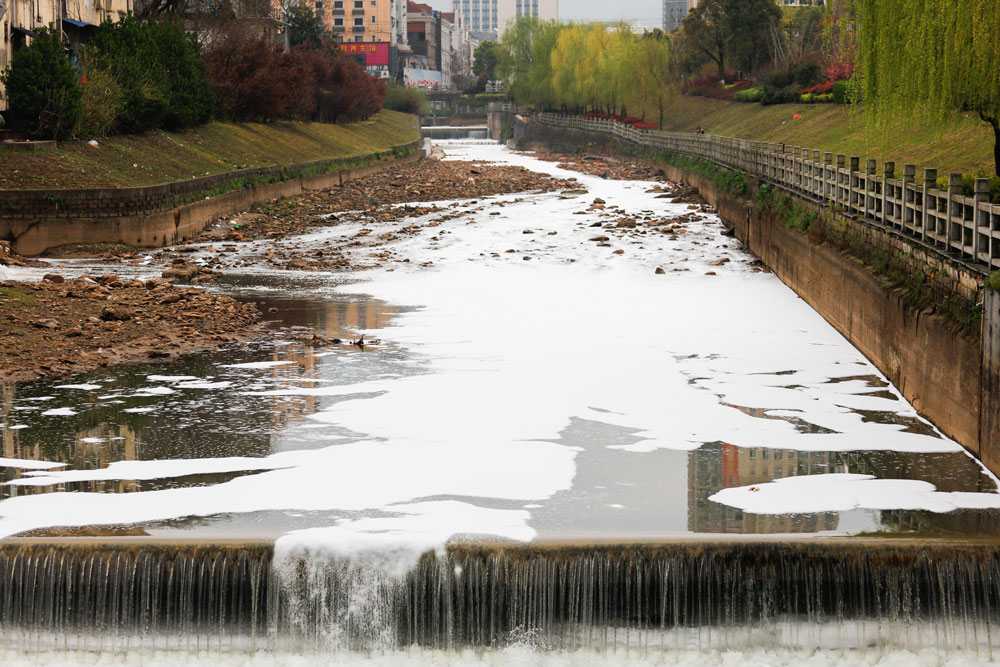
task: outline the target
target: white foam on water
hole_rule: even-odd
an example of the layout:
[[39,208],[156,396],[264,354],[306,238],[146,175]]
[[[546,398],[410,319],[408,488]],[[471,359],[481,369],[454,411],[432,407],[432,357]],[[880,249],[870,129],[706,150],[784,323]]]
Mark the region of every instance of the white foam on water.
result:
[[962,509],[1000,509],[1000,493],[939,492],[934,485],[924,481],[895,479],[877,479],[870,475],[836,473],[786,478],[755,485],[725,488],[711,496],[710,500],[756,514],[771,514],[841,512],[860,508],[884,510],[922,510],[944,513]]
[[195,381],[203,379],[196,376],[182,375],[150,375],[145,378],[152,382],[172,382]]
[[94,390],[103,388],[102,385],[90,384],[69,384],[65,385],[59,385],[54,388],[61,389],[67,389],[90,390]]
[[221,368],[257,369],[264,369],[297,363],[293,361],[263,361],[261,362],[250,362],[234,364],[222,365]]
[[986,667],[996,665],[987,651],[978,652],[972,649],[942,651],[930,649],[915,651],[885,648],[826,650],[821,649],[689,650],[670,649],[649,655],[637,651],[612,653],[592,650],[566,651],[540,651],[528,646],[513,646],[508,648],[483,652],[470,650],[450,651],[425,649],[327,654],[259,650],[255,651],[239,650],[225,652],[206,650],[151,651],[133,650],[113,654],[96,651],[45,651],[26,653],[10,650],[0,653],[5,667],[76,667],[80,665],[144,665],[148,667],[174,667],[181,664],[204,667],[548,667],[600,666],[605,667],[955,667]]
[[175,391],[169,387],[157,386],[151,387],[144,387],[137,389],[136,394],[138,396],[169,395],[175,393]]
[[0,457],[0,467],[4,467],[19,468],[29,470],[46,470],[65,466],[67,464],[55,462],[9,458],[4,458]]
[[42,416],[73,416],[79,413],[68,407],[63,407],[61,408],[56,408],[48,410],[41,412]]
[[125,413],[148,413],[153,412],[157,409],[152,406],[146,406],[142,407],[127,408],[122,411]]

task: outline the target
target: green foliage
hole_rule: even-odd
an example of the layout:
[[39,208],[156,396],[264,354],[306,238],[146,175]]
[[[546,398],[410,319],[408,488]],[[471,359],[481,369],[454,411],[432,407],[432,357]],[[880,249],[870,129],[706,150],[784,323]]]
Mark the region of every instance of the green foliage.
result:
[[482,41],[474,53],[473,69],[473,73],[477,75],[486,75],[488,80],[496,80],[496,73],[500,58],[500,54],[498,44],[493,41]]
[[846,104],[850,103],[850,96],[849,98],[850,88],[848,82],[844,81],[835,82],[831,91],[832,98],[832,102],[838,104]]
[[425,115],[430,113],[430,106],[428,102],[426,94],[421,90],[414,88],[407,88],[395,85],[391,85],[388,89],[388,93],[383,103],[384,108],[401,112],[420,115]]
[[288,30],[290,46],[304,46],[312,48],[319,48],[322,44],[324,29],[322,18],[303,0],[290,5],[285,14],[285,20],[288,24]]
[[83,84],[82,89],[82,114],[75,134],[87,137],[103,137],[113,133],[121,100],[122,91],[117,81],[109,69],[85,56],[82,61]]
[[59,32],[44,28],[40,28],[28,47],[15,52],[10,66],[0,77],[7,90],[9,107],[8,119],[14,128],[22,130],[31,138],[44,139],[62,139],[68,137],[79,122],[82,111],[82,93],[78,83],[78,76],[68,59],[61,43]]
[[990,275],[984,282],[984,288],[989,291],[996,292],[1000,292],[1000,270]]
[[508,83],[508,94],[512,99],[545,107],[549,106],[555,101],[552,84],[553,70],[550,57],[554,49],[562,27],[554,22],[545,22],[529,17],[521,17],[507,29],[499,43],[499,60],[497,68],[497,75]]
[[762,88],[750,88],[745,90],[738,92],[733,95],[733,100],[738,102],[751,103],[756,103],[761,102],[764,96]]
[[732,66],[752,73],[773,57],[772,48],[774,44],[772,37],[782,17],[782,12],[773,0],[703,0],[689,12],[683,23],[683,37],[692,52],[703,55],[707,60],[715,64],[719,80],[724,80],[727,67]]
[[858,78],[865,103],[873,113],[869,114],[872,133],[886,133],[894,121],[911,118],[916,114],[935,119],[955,110],[974,112],[995,129],[994,153],[996,172],[1000,176],[1000,87],[996,84],[1000,67],[1000,4],[994,0],[858,0],[859,38]]
[[162,126],[170,130],[192,127],[210,121],[215,107],[215,99],[208,82],[205,64],[201,57],[201,49],[196,37],[185,33],[179,20],[157,24],[147,24],[156,44],[161,66],[166,76],[167,111]]
[[167,73],[162,64],[154,32],[149,23],[140,23],[133,15],[127,15],[116,24],[107,19],[97,30],[86,47],[86,57],[93,59],[98,66],[111,72],[121,88],[122,94],[117,112],[116,129],[124,133],[139,133],[162,126],[170,108]]

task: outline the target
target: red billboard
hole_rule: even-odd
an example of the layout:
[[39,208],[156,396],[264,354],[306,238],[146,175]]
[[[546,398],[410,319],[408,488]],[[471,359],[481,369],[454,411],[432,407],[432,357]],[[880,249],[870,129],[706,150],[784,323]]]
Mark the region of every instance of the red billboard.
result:
[[338,48],[346,54],[354,56],[364,55],[366,66],[390,66],[390,44],[386,42],[379,43],[344,43],[338,44]]

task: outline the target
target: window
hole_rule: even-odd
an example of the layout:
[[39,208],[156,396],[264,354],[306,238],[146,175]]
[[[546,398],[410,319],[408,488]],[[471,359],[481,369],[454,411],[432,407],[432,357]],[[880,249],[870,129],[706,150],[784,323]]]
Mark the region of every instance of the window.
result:
[[318,12],[322,12],[323,10],[323,0],[316,0],[315,5],[316,11]]
[[343,20],[343,18],[334,18],[334,26],[342,26],[344,25]]
[[354,41],[358,43],[360,43],[364,41],[364,37],[360,35],[358,35],[354,37]]
[[354,20],[354,25],[357,26],[363,27],[364,23],[363,17],[356,17]]
[[363,0],[355,0],[354,3],[354,8],[357,9],[363,9]]
[[376,23],[376,17],[377,16],[373,15],[371,17],[371,23],[374,24]]
[[334,9],[343,9],[343,0],[334,0],[333,7],[334,5]]

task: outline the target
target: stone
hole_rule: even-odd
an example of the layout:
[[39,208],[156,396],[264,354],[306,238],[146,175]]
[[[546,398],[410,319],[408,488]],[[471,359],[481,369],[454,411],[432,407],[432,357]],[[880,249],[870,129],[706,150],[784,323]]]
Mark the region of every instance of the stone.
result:
[[131,314],[121,309],[117,309],[111,306],[105,306],[101,313],[100,319],[107,322],[118,321],[127,321],[131,319]]
[[661,267],[657,267],[654,273],[658,275],[662,275],[666,273],[664,269]]
[[65,279],[62,275],[49,273],[51,274],[45,274],[42,279],[43,281],[61,284],[65,283]]
[[613,251],[613,254],[618,255],[622,255],[624,254],[624,250],[622,249],[615,249],[617,250]]
[[43,319],[41,320],[34,321],[30,324],[38,328],[42,328],[53,329],[59,328],[59,322],[53,319]]
[[709,266],[721,266],[724,264],[729,262],[731,260],[727,257],[723,258],[719,258],[708,263]]

